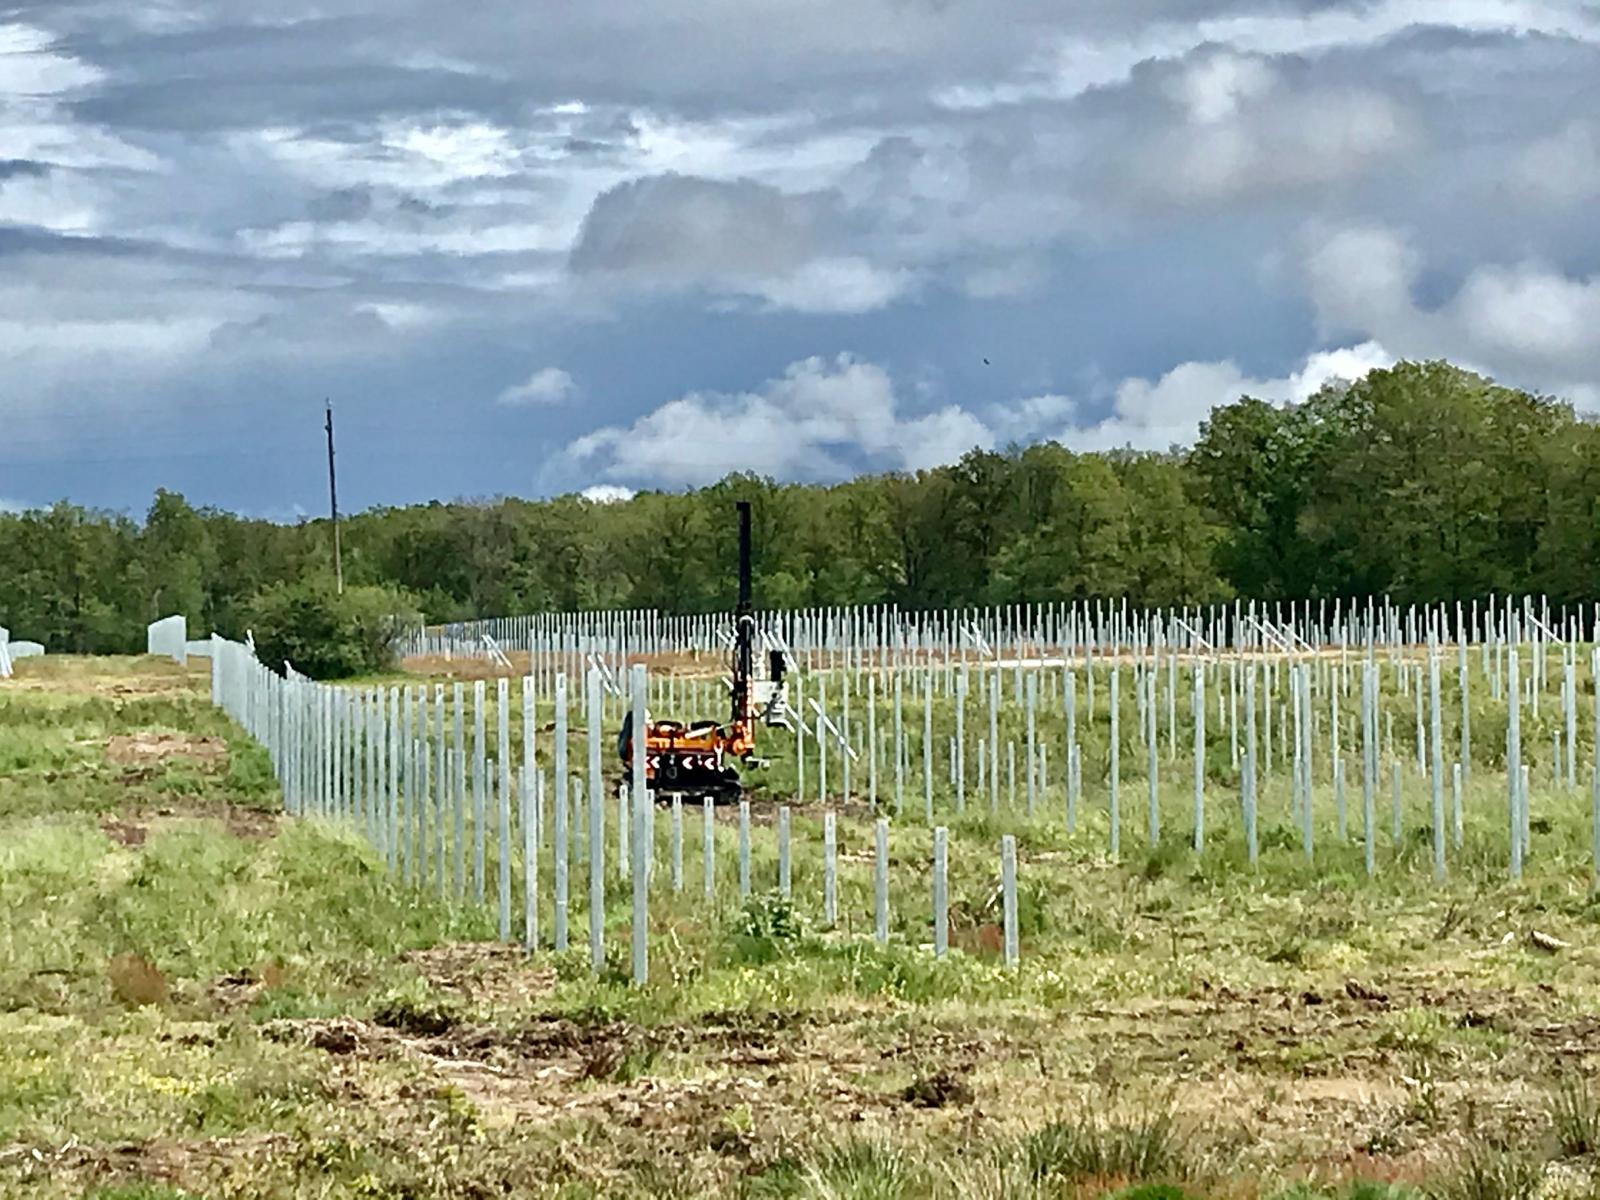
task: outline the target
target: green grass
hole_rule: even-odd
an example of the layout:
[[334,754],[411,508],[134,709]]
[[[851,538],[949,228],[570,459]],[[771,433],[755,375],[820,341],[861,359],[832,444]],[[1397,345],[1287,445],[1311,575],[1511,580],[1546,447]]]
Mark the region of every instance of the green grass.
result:
[[[703,898],[699,809],[683,814],[684,890],[669,884],[670,811],[656,812],[649,986],[628,982],[631,887],[616,868],[616,806],[608,791],[603,970],[589,969],[585,822],[575,815],[568,952],[551,953],[553,849],[541,846],[539,908],[545,948],[530,960],[468,945],[431,960],[408,952],[492,937],[499,846],[492,818],[486,831],[487,908],[436,890],[430,831],[425,888],[391,875],[360,832],[331,822],[270,819],[280,802],[266,756],[206,702],[204,675],[141,661],[32,660],[0,701],[0,1144],[0,1194],[75,1195],[1037,1197],[1323,1196],[1352,1200],[1510,1200],[1555,1168],[1592,1183],[1597,1107],[1567,1057],[1589,1053],[1585,1018],[1600,1002],[1585,796],[1535,776],[1536,833],[1525,879],[1509,881],[1493,756],[1474,761],[1465,840],[1442,883],[1432,879],[1427,787],[1406,766],[1402,839],[1390,841],[1387,785],[1379,790],[1378,873],[1368,878],[1359,837],[1359,776],[1348,785],[1350,835],[1338,837],[1325,755],[1318,763],[1315,857],[1306,861],[1281,772],[1262,783],[1259,862],[1248,860],[1223,727],[1208,749],[1207,847],[1192,851],[1187,752],[1160,758],[1162,836],[1149,845],[1131,686],[1124,689],[1121,855],[1108,854],[1103,677],[1093,726],[1080,685],[1085,793],[1075,830],[1063,821],[1060,753],[1033,817],[1004,793],[996,812],[970,788],[964,813],[941,775],[934,803],[950,837],[951,955],[934,959],[919,745],[897,815],[889,771],[880,773],[880,810],[891,818],[890,940],[874,944],[870,814],[839,817],[839,924],[822,921],[821,812],[810,799],[793,810],[792,895],[779,897],[775,831],[757,802],[750,899],[738,895],[735,823],[717,821],[715,893]],[[107,738],[153,732],[222,738],[225,759],[176,757],[131,769],[106,760]],[[998,957],[999,837],[1018,837],[1020,965]],[[902,1098],[942,1071],[976,1097],[923,1107]],[[770,792],[793,788],[792,734],[768,739]],[[1493,704],[1474,694],[1474,745],[1495,746]],[[523,862],[513,853],[512,928],[521,930]],[[1060,699],[1046,691],[1039,729],[1059,735]],[[1527,941],[1532,928],[1569,944],[1554,955]],[[937,699],[935,738],[953,724],[949,701]],[[1003,737],[1020,732],[1019,713],[1006,710]],[[987,726],[974,699],[966,728]]]

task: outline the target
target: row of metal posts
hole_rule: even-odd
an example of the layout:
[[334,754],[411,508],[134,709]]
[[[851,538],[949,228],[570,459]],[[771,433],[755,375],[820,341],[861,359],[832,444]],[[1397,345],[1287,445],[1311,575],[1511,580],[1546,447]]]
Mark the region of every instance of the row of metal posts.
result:
[[[1240,804],[1252,861],[1256,856],[1260,760],[1256,743],[1256,677],[1262,667],[1270,683],[1281,670],[1290,691],[1280,720],[1280,754],[1291,766],[1291,803],[1308,857],[1314,852],[1313,784],[1319,714],[1311,705],[1319,691],[1329,702],[1328,757],[1339,839],[1347,837],[1344,742],[1339,704],[1354,678],[1344,659],[1261,663],[1213,658],[1190,665],[1194,722],[1194,846],[1202,850],[1205,836],[1205,672],[1227,673],[1227,704],[1218,690],[1219,717],[1228,723],[1233,763],[1241,768]],[[1427,632],[1426,698],[1423,667],[1394,662],[1399,695],[1415,695],[1417,768],[1431,786],[1434,870],[1444,875],[1447,837],[1459,849],[1463,839],[1462,784],[1471,772],[1470,679],[1465,645],[1458,648],[1459,756],[1450,766],[1451,800],[1448,822],[1445,813],[1441,656],[1436,625]],[[818,798],[827,800],[826,753],[831,738],[849,745],[848,697],[859,688],[867,693],[868,802],[875,802],[881,737],[875,714],[878,687],[893,688],[894,811],[903,812],[908,740],[903,715],[903,672],[875,666],[843,673],[844,732],[841,736],[827,716],[825,684],[819,680],[815,732],[808,734],[818,762]],[[957,814],[966,807],[965,726],[966,667],[917,667],[923,695],[923,774],[925,819],[932,824],[931,699],[936,680],[956,699],[949,779]],[[1535,676],[1524,685],[1518,674],[1520,629],[1513,614],[1502,636],[1494,628],[1485,646],[1484,671],[1499,694],[1503,668],[1510,668],[1510,728],[1519,731],[1518,711],[1525,702],[1537,707],[1548,644],[1537,633],[1531,641]],[[1385,741],[1394,757],[1392,712],[1381,735],[1377,730],[1383,665],[1371,646],[1361,666],[1363,821],[1369,868],[1374,867],[1373,825],[1366,810],[1378,771],[1377,744]],[[1156,677],[1161,667],[1160,655],[1133,664],[1148,761],[1150,839],[1159,837]],[[1570,791],[1577,785],[1575,658],[1565,647],[1561,697],[1564,727],[1556,730],[1553,763]],[[996,722],[1001,672],[1014,673],[1020,684],[1026,665],[1018,662],[988,671],[989,737],[976,742],[981,790],[987,756],[991,811],[997,808],[999,779]],[[1025,753],[1029,813],[1046,774],[1045,745],[1035,737],[1039,671],[1049,664],[1027,664]],[[1067,822],[1074,828],[1081,783],[1081,754],[1073,730],[1076,673],[1064,671]],[[1118,694],[1121,666],[1107,665],[1113,698],[1107,784],[1113,854],[1120,850]],[[1525,808],[1520,732],[1513,732],[1515,747],[1508,752],[1513,803]],[[1168,658],[1169,758],[1175,754],[1176,658]],[[1261,709],[1267,765],[1272,762],[1272,686]],[[1246,742],[1241,763],[1237,706],[1241,674],[1247,715]],[[808,728],[804,720],[795,732],[802,794]],[[1522,833],[1511,853],[1512,872],[1518,871],[1527,840]],[[1399,840],[1398,789],[1393,838]],[[1053,688],[1059,673],[1048,671],[1043,678]],[[1092,698],[1095,672],[1084,671]]]
[[[435,743],[428,745],[428,700],[411,689],[341,693],[313,685],[290,672],[281,695],[302,697],[296,703],[272,705],[261,720],[260,697],[252,693],[241,704],[271,748],[292,809],[306,812],[312,792],[324,810],[347,811],[364,775],[368,790],[381,778],[389,782],[384,805],[368,805],[363,819],[387,861],[410,878],[425,868],[428,830],[414,820],[405,838],[397,835],[397,819],[403,811],[410,820],[424,798],[418,787],[436,787],[439,822],[434,841],[434,859],[439,886],[444,887],[444,808],[453,782],[457,834],[454,847],[457,893],[462,887],[462,804],[467,760],[463,749],[461,690],[455,687],[455,746],[445,747],[443,689],[434,689]],[[1494,694],[1504,696],[1508,705],[1507,774],[1511,871],[1520,874],[1529,843],[1528,771],[1521,760],[1520,708],[1526,701],[1537,711],[1549,643],[1562,640],[1525,605],[1522,615],[1510,607],[1483,622],[1482,665]],[[1293,804],[1302,821],[1307,854],[1312,852],[1310,788],[1315,722],[1308,703],[1319,678],[1334,707],[1330,728],[1332,771],[1342,830],[1342,739],[1337,714],[1338,696],[1350,687],[1346,643],[1340,646],[1337,682],[1330,685],[1331,663],[1290,662],[1285,666],[1294,718]],[[1391,652],[1402,695],[1416,685],[1419,766],[1432,781],[1435,870],[1443,872],[1444,844],[1442,746],[1440,728],[1438,635],[1449,615],[1437,609],[1409,631],[1425,631],[1429,642],[1429,729],[1424,733],[1421,671],[1404,669]],[[1020,694],[1026,666],[1029,727],[1026,773],[1031,799],[1036,778],[1041,792],[1047,770],[1041,755],[1036,761],[1034,715],[1042,660],[1018,661],[988,673],[989,738],[978,742],[980,781],[987,752],[990,807],[997,805],[999,773],[997,714],[1002,670],[1011,669]],[[1368,866],[1373,865],[1373,794],[1376,782],[1378,663],[1375,639],[1368,639],[1362,671],[1363,812]],[[483,684],[474,685],[475,733],[471,775],[474,819],[473,898],[484,898],[487,793],[491,783],[485,758]],[[925,660],[914,671],[922,675],[924,815],[932,819],[931,698],[937,685],[965,697],[967,669]],[[1256,852],[1257,749],[1254,736],[1256,663],[1250,661],[1243,672],[1247,719],[1241,798],[1253,858]],[[1192,708],[1195,718],[1195,845],[1204,845],[1204,671],[1221,675],[1223,659],[1210,657],[1192,666]],[[501,752],[499,756],[501,931],[508,930],[511,770],[505,723],[504,683],[501,679]],[[898,698],[905,673],[880,660],[861,660],[855,671],[845,671],[845,701],[866,674],[869,718],[869,787],[875,788],[878,765],[875,680],[892,676]],[[1563,646],[1562,698],[1564,722],[1555,735],[1557,771],[1564,756],[1567,787],[1576,782],[1576,710],[1575,659]],[[1136,681],[1146,671],[1146,685],[1135,692],[1147,725],[1145,742],[1152,775],[1158,770],[1154,726],[1161,655],[1155,652],[1133,663]],[[1073,738],[1075,675],[1068,670],[1063,683],[1067,730],[1067,820],[1073,824],[1081,785],[1081,751]],[[1117,793],[1120,741],[1116,731],[1120,667],[1114,660],[1110,667],[1112,737],[1108,773],[1112,852],[1117,853],[1120,828]],[[533,740],[530,703],[524,707],[524,785],[519,790],[525,823],[537,838],[537,815],[543,799],[536,772],[532,772]],[[1460,777],[1470,771],[1470,726],[1464,688],[1460,761],[1452,766],[1453,833],[1458,847],[1461,839]],[[350,776],[328,770],[322,753],[307,756],[306,739],[326,730],[333,755],[350,755]],[[1236,761],[1239,755],[1236,703],[1240,663],[1228,663],[1229,704],[1225,709],[1218,691],[1219,716],[1227,713]],[[896,807],[902,809],[907,745],[897,706],[895,747]],[[818,703],[819,782],[825,781],[825,757],[829,736],[839,736],[827,717],[824,693]],[[1175,752],[1176,658],[1168,652],[1169,757]],[[965,795],[965,740],[958,737],[951,763],[959,806]],[[1524,615],[1532,647],[1532,671],[1525,684],[1520,669]],[[1085,678],[1092,720],[1095,679],[1093,655],[1087,655]],[[1267,762],[1271,762],[1272,706],[1262,707]],[[591,783],[590,827],[603,827],[603,812],[595,821],[597,786]],[[1467,647],[1459,646],[1458,681],[1467,682]],[[565,889],[558,880],[557,927],[564,926]],[[1396,763],[1395,822],[1392,836],[1399,839],[1398,767]],[[589,672],[591,705],[598,691],[598,670]],[[1159,837],[1159,810],[1151,809],[1150,834]],[[1560,627],[1570,634],[1582,623],[1569,615]],[[556,758],[565,759],[566,737],[558,732]],[[603,857],[603,839],[594,839],[592,859]],[[591,762],[597,761],[601,749],[597,739],[590,746]],[[558,825],[564,823],[566,804],[555,805]],[[1277,664],[1269,660],[1264,669],[1270,684]],[[1600,784],[1596,784],[1594,804],[1600,818]],[[565,855],[558,858],[557,875],[564,876]],[[558,778],[566,779],[565,763],[557,762]],[[1392,719],[1385,732],[1393,753]],[[530,803],[526,790],[530,778],[535,794]],[[303,699],[311,694],[320,698],[311,706]],[[528,924],[536,920],[530,898]],[[848,744],[849,717],[841,743]],[[1053,689],[1057,674],[1044,677]],[[564,691],[564,679],[556,679],[557,691]],[[1291,723],[1280,718],[1280,731]],[[1480,627],[1475,613],[1471,629]]]
[[[1563,606],[1553,613],[1546,597],[1492,597],[1463,604],[1400,608],[1384,600],[1341,599],[1271,605],[1240,601],[1225,605],[1145,610],[1107,601],[1017,605],[938,611],[903,610],[893,605],[781,611],[762,615],[772,642],[804,657],[806,668],[832,670],[882,656],[901,667],[931,654],[997,657],[1048,657],[1054,647],[1062,655],[1135,653],[1161,646],[1186,652],[1285,652],[1369,644],[1392,648],[1422,643],[1431,628],[1441,641],[1471,644],[1489,640],[1488,626],[1517,613],[1525,626],[1567,643],[1580,641],[1600,623],[1600,606]],[[572,673],[585,656],[598,656],[617,672],[630,658],[672,653],[712,653],[728,645],[732,614],[669,615],[650,610],[542,614],[481,620],[416,630],[407,640],[406,652],[489,656],[485,635],[496,645],[527,650],[535,667]]]
[[[536,765],[533,680],[523,680],[523,765],[520,775],[511,768],[509,680],[497,679],[497,756],[488,759],[484,681],[474,683],[470,831],[466,818],[467,762],[463,689],[454,686],[453,741],[447,743],[444,689],[436,686],[431,711],[425,689],[348,689],[314,683],[290,670],[281,678],[260,665],[248,647],[215,638],[212,661],[212,697],[267,749],[291,814],[342,822],[367,838],[390,871],[407,884],[435,889],[441,900],[450,898],[486,902],[490,789],[496,785],[496,891],[499,938],[512,940],[514,796],[522,837],[523,943],[531,949],[541,945],[539,861],[544,838],[545,779]],[[649,890],[654,864],[653,804],[628,805],[627,795],[646,795],[643,758],[634,755],[629,788],[619,795],[618,860],[633,883],[632,964],[635,980],[648,979]],[[593,669],[586,678],[588,811],[585,838],[589,860],[589,949],[592,969],[604,967],[605,907],[605,798],[601,764],[601,678]],[[569,855],[574,845],[566,786],[553,795],[553,949],[568,949]],[[875,827],[875,926],[880,944],[888,941],[888,822],[880,818]],[[567,680],[558,674],[554,682],[554,778],[569,780]],[[1008,962],[1016,962],[1014,840],[1002,844]],[[826,820],[824,905],[830,925],[836,921],[836,831],[831,811]],[[703,874],[706,898],[713,896],[715,820],[710,800],[703,802]],[[749,805],[740,807],[739,878],[741,900],[752,892]],[[789,808],[780,808],[778,891],[790,893],[792,844]],[[682,891],[682,806],[672,802],[671,889]],[[948,928],[945,859],[937,854],[933,874],[934,927]],[[642,728],[648,685],[645,667],[633,667],[630,691],[637,728]],[[464,856],[469,834],[473,849],[470,881]]]

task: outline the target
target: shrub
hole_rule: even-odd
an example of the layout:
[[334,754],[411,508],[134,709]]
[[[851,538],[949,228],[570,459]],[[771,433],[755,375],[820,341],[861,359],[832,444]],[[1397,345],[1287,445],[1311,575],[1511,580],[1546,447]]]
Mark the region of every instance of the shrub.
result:
[[803,919],[793,903],[776,892],[751,896],[733,919],[729,933],[732,962],[762,966],[784,956],[805,938],[805,929]]
[[327,578],[314,578],[295,583],[274,584],[257,594],[247,607],[247,621],[255,639],[258,659],[280,673],[286,661],[297,671],[314,679],[340,678],[383,670],[394,664],[398,636],[409,622],[416,620],[415,603],[402,590],[372,586],[347,587],[341,596]]

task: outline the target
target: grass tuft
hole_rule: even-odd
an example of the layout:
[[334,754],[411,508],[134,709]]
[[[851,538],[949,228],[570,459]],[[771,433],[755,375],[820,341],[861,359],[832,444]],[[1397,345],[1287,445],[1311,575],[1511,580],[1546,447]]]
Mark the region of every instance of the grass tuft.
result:
[[1540,1164],[1526,1155],[1486,1141],[1475,1141],[1466,1148],[1449,1168],[1431,1183],[1427,1194],[1434,1200],[1530,1200],[1538,1191],[1543,1172]]
[[879,1139],[855,1138],[828,1148],[808,1165],[807,1174],[811,1195],[820,1200],[900,1200],[907,1195],[916,1175],[914,1162],[905,1144]]
[[1155,1105],[1126,1119],[1090,1111],[1048,1124],[1023,1138],[1019,1147],[1029,1178],[1036,1180],[1121,1180],[1131,1182],[1169,1182],[1193,1177],[1194,1172],[1169,1105]]
[[1600,1151],[1600,1106],[1592,1092],[1586,1076],[1564,1075],[1559,1081],[1551,1099],[1550,1112],[1553,1131],[1558,1149],[1563,1156],[1573,1157],[1590,1155]]

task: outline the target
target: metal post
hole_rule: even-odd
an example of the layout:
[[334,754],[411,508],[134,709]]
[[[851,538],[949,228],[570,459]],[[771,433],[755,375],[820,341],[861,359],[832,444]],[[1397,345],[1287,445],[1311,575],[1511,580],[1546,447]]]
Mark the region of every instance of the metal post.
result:
[[889,933],[888,852],[888,820],[880,818],[875,822],[875,872],[874,876],[875,916],[875,934],[878,945],[883,946],[887,945]]
[[651,807],[648,792],[646,749],[647,718],[646,713],[648,688],[646,667],[636,663],[631,670],[631,688],[633,752],[630,757],[631,777],[630,795],[638,800],[630,805],[630,815],[634,823],[632,850],[637,857],[631,869],[632,899],[631,962],[633,983],[642,985],[648,982],[648,899],[650,858],[648,812]]
[[554,679],[555,737],[553,773],[551,793],[553,832],[554,878],[553,930],[554,948],[558,954],[566,951],[569,944],[568,917],[569,898],[570,834],[570,807],[568,777],[568,714],[567,677],[564,672],[557,672]]
[[602,772],[603,718],[603,699],[601,675],[597,667],[590,667],[586,677],[586,714],[588,794],[588,816],[586,834],[589,862],[589,934],[592,970],[598,973],[604,966],[605,883],[604,868],[605,836],[605,809]]
[[837,923],[837,881],[836,814],[830,810],[824,813],[824,925],[832,929]]
[[1006,834],[1002,839],[1002,883],[1005,963],[1009,967],[1015,967],[1019,960],[1019,944],[1017,922],[1017,868],[1016,841],[1014,835]]
[[748,800],[741,800],[739,811],[739,888],[741,901],[749,899],[751,888],[751,849],[750,806]]
[[715,888],[715,831],[714,806],[711,799],[707,798],[702,800],[702,851],[703,897],[708,903],[714,900]]

